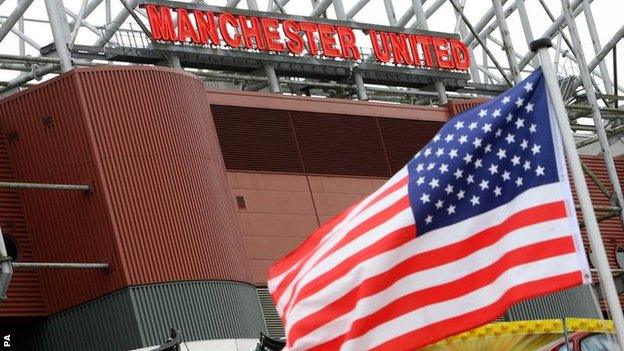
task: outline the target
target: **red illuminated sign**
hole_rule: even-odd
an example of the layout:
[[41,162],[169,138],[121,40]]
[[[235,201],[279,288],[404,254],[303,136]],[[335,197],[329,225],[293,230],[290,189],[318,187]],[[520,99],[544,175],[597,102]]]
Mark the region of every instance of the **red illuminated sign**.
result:
[[[354,29],[347,26],[244,15],[237,15],[225,12],[221,13],[148,4],[141,5],[147,12],[153,40],[172,43],[187,43],[220,47],[224,45],[233,48],[253,49],[269,53],[288,53],[315,57],[338,58],[349,60],[359,60],[362,55],[358,46]],[[365,31],[373,49],[373,54],[378,62],[409,66],[456,70],[468,70],[470,62],[467,46],[458,39],[450,39],[438,36],[390,32],[370,29]],[[178,15],[174,26],[173,12]]]

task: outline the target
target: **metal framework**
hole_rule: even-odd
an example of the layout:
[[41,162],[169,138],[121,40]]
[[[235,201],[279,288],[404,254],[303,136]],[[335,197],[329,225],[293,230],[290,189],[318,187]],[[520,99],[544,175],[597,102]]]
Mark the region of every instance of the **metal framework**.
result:
[[[333,73],[317,63],[315,74],[301,75],[285,75],[281,66],[269,62],[244,72],[221,62],[207,67],[189,65],[184,52],[172,54],[157,50],[146,34],[147,13],[138,7],[140,0],[81,0],[0,0],[0,99],[28,86],[47,75],[68,71],[74,67],[123,63],[167,65],[193,73],[210,84],[230,89],[265,90],[276,93],[316,95],[349,99],[389,101],[413,104],[443,104],[450,100],[495,95],[515,83],[538,66],[536,55],[528,49],[528,43],[537,38],[549,38],[555,43],[554,62],[559,75],[560,86],[578,147],[598,146],[604,158],[611,185],[602,184],[586,165],[584,170],[610,200],[612,207],[596,208],[598,221],[619,216],[624,227],[624,200],[612,153],[612,145],[620,141],[624,132],[624,113],[619,104],[624,87],[618,84],[617,75],[616,46],[624,34],[624,24],[604,44],[599,36],[593,11],[597,2],[608,0],[550,0],[292,0],[188,0],[180,2],[263,12],[282,17],[307,16],[340,21],[362,21],[366,14],[380,25],[410,30],[427,30],[434,24],[431,18],[442,13],[454,24],[454,32],[469,46],[471,59],[470,72],[472,79],[461,86],[446,86],[443,79],[433,79],[429,85],[415,86],[400,80],[401,72],[379,79],[364,74],[365,58],[357,67],[331,67]],[[545,31],[536,31],[528,14],[538,11],[550,21]],[[590,56],[586,58],[578,31],[588,32],[591,41]],[[469,16],[471,6],[479,9],[477,16]],[[77,188],[58,188],[64,190],[87,190],[82,185]],[[609,53],[614,58],[611,66],[606,60]],[[11,267],[0,263],[3,273]],[[0,257],[6,255],[0,241]],[[578,28],[581,16],[586,24]],[[0,187],[20,185],[2,183]],[[30,11],[36,12],[37,16],[28,15]],[[509,25],[512,20],[521,25]]]

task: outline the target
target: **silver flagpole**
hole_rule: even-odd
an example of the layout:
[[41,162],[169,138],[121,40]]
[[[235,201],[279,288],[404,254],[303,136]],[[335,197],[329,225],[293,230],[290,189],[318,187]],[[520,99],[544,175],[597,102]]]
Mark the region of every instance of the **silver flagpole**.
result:
[[548,51],[552,44],[550,38],[543,38],[530,43],[531,50],[539,55],[543,73],[547,86],[551,102],[553,106],[564,146],[566,157],[570,167],[572,177],[577,193],[591,249],[595,258],[601,285],[605,294],[608,306],[615,326],[617,339],[621,348],[624,344],[624,318],[613,278],[609,265],[589,193],[574,140],[572,135],[568,118],[553,65],[552,65]]

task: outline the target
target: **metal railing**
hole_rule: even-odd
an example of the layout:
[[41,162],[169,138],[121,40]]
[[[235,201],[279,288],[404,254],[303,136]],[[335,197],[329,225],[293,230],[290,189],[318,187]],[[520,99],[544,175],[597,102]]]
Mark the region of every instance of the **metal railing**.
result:
[[[67,263],[45,262],[12,262],[12,258],[8,254],[1,228],[0,229],[0,300],[6,300],[7,296],[6,294],[8,290],[13,273],[13,268],[22,269],[107,269],[111,267],[108,263]],[[9,182],[0,182],[0,188],[8,189],[45,190],[81,191],[88,195],[92,194],[92,189],[90,185],[84,184],[61,184],[39,183]]]

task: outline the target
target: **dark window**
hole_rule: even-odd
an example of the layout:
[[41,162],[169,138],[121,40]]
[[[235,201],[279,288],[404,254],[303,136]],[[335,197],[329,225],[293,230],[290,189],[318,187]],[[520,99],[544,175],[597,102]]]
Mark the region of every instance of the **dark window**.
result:
[[20,257],[19,256],[19,251],[18,246],[15,240],[11,237],[5,234],[4,236],[3,234],[4,242],[8,256],[12,258],[13,261],[18,261]]
[[53,125],[54,124],[54,120],[53,120],[52,116],[46,116],[42,118],[42,120],[44,127],[49,127]]
[[246,202],[244,197],[242,196],[236,196],[236,202],[239,210],[240,209],[246,209]]

